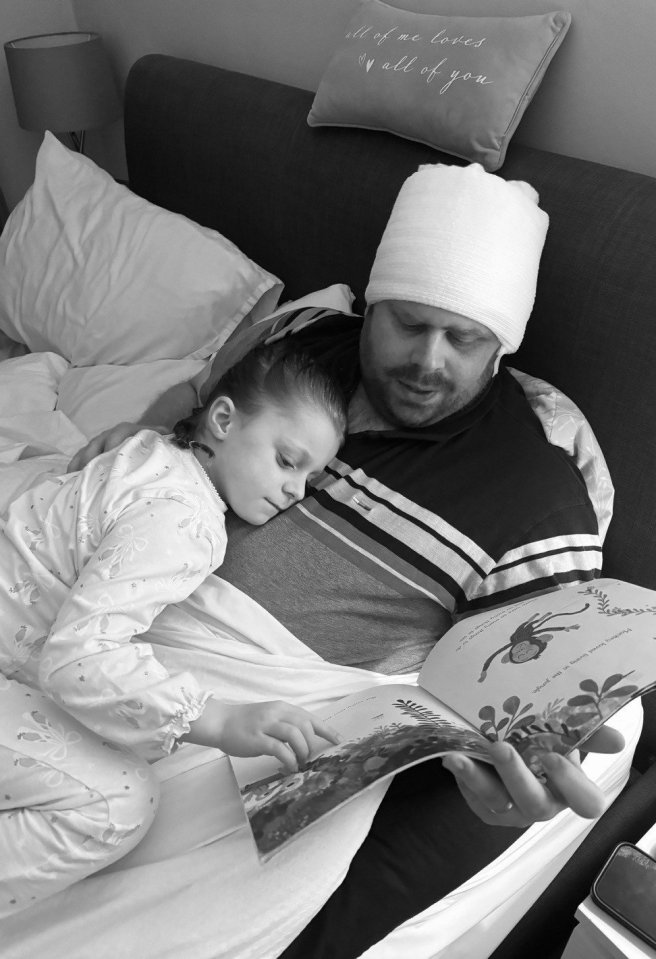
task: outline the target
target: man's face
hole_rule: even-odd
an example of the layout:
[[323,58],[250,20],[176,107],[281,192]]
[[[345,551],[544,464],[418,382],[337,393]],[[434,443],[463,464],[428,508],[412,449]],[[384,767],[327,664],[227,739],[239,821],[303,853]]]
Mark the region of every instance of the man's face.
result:
[[440,308],[410,302],[389,300],[375,304],[367,310],[360,342],[361,377],[368,399],[378,413],[395,426],[420,427],[433,424],[465,406],[483,390],[493,375],[494,360],[500,344],[496,336],[480,323]]

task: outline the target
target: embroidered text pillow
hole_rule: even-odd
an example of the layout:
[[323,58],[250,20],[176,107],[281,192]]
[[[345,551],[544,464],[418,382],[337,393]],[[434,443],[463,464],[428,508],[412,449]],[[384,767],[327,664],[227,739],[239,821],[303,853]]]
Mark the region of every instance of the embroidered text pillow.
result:
[[347,27],[344,41],[333,57],[323,77],[308,116],[309,126],[348,126],[385,131],[426,144],[463,159],[481,163],[487,171],[495,171],[503,164],[508,143],[570,26],[571,14],[563,11],[520,17],[468,17],[419,14],[395,8],[378,0],[364,0]]

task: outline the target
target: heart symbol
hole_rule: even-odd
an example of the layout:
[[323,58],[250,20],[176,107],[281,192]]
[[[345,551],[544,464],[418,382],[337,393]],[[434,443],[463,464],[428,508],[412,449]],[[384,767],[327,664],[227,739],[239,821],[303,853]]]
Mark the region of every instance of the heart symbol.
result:
[[375,60],[374,59],[371,59],[366,62],[366,69],[368,73]]

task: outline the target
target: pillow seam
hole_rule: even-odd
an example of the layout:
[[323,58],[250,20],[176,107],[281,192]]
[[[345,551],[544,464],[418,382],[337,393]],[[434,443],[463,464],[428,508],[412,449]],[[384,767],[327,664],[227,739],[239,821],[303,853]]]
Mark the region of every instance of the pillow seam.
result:
[[[536,91],[534,87],[541,85],[541,79],[538,84],[536,78],[545,73],[550,61],[556,52],[552,49],[556,43],[560,44],[564,38],[561,35],[563,31],[563,27],[561,27],[548,46],[543,55],[539,63],[534,70],[532,75],[516,107],[512,117],[506,129],[500,138],[502,143],[511,136],[513,135],[533,97]],[[516,117],[525,100],[528,100],[520,117]],[[567,24],[567,30],[570,24]]]

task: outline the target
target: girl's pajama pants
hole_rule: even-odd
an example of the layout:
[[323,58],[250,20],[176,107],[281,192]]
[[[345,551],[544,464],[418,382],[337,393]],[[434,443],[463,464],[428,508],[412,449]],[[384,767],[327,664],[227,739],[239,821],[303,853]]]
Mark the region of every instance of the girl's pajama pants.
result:
[[0,918],[19,911],[89,875],[125,855],[142,839],[154,819],[159,796],[157,781],[147,763],[126,750],[103,741],[41,693],[0,673]]

